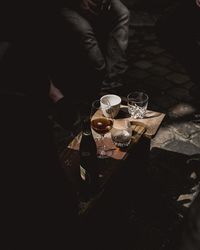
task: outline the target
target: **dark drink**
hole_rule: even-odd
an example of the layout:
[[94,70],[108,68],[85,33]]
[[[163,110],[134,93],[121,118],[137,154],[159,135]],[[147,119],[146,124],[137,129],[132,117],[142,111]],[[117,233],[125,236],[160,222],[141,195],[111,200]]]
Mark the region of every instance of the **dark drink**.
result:
[[110,131],[111,130],[113,125],[113,121],[109,119],[105,118],[95,118],[97,119],[93,119],[91,122],[91,125],[94,131],[98,133],[99,134],[103,135]]

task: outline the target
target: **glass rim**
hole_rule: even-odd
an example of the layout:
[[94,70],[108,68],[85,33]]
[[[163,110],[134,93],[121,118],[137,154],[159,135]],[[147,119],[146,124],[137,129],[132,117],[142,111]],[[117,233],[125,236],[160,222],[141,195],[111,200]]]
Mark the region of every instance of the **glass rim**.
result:
[[[140,91],[133,91],[135,92],[130,92],[127,96],[127,102],[132,101],[139,103],[147,102],[149,100],[149,96],[144,92]],[[135,97],[130,97],[130,96],[135,94],[142,94],[145,98],[144,99],[139,101],[140,100],[136,100],[137,98],[138,97],[133,98]]]

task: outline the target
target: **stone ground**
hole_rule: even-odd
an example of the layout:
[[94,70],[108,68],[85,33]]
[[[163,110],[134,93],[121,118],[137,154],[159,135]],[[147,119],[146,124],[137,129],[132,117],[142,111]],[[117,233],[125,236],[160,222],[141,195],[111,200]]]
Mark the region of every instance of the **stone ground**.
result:
[[[157,15],[153,15],[140,11],[133,11],[131,20],[129,46],[127,52],[129,68],[123,84],[119,84],[104,87],[102,93],[106,93],[110,92],[125,96],[128,92],[139,89],[145,91],[150,96],[149,108],[158,111],[166,113],[165,119],[156,135],[151,141],[150,164],[149,172],[151,176],[163,191],[163,195],[168,202],[168,208],[171,212],[172,219],[167,218],[159,220],[165,222],[162,226],[158,226],[153,223],[147,223],[148,219],[141,217],[133,211],[133,215],[130,219],[132,225],[139,224],[138,228],[141,232],[138,244],[134,245],[135,249],[143,250],[166,249],[176,249],[176,241],[180,232],[181,222],[193,198],[196,193],[196,189],[199,179],[198,173],[200,168],[200,161],[197,160],[200,156],[200,116],[194,100],[189,94],[189,89],[194,85],[183,66],[169,53],[160,47],[154,31],[154,25]],[[165,220],[171,220],[171,223],[167,225]]]
[[168,203],[169,217],[164,219],[157,219],[157,223],[151,221],[143,216],[138,214],[133,210],[130,211],[129,222],[131,232],[136,233],[135,229],[137,226],[138,243],[132,245],[129,249],[145,250],[176,249],[176,237],[179,233],[180,226],[186,212],[194,197],[199,179],[200,162],[197,160],[200,155],[200,114],[198,117],[198,110],[193,99],[189,94],[189,90],[194,84],[184,68],[172,55],[159,46],[158,40],[154,31],[154,24],[160,13],[152,13],[139,9],[131,12],[130,34],[129,45],[127,51],[128,63],[129,67],[124,80],[120,83],[102,86],[102,94],[109,93],[115,93],[121,96],[126,96],[131,91],[140,89],[148,93],[150,99],[149,104],[149,108],[157,111],[165,112],[166,116],[158,132],[151,142],[150,162],[149,173],[162,191],[162,195]]

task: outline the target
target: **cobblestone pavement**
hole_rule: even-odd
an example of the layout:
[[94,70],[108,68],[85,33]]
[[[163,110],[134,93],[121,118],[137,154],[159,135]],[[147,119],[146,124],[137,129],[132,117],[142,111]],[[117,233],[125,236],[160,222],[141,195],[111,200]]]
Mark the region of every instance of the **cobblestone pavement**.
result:
[[139,89],[147,92],[150,98],[149,109],[160,111],[166,113],[166,118],[156,136],[152,141],[152,148],[156,147],[187,155],[200,154],[200,111],[195,104],[195,100],[189,94],[189,89],[194,85],[183,66],[171,54],[160,47],[154,31],[154,25],[158,15],[152,15],[141,11],[137,12],[133,11],[131,16],[129,46],[127,50],[127,53],[129,69],[124,78],[123,82],[118,83],[114,83],[109,86],[102,86],[102,94],[109,92],[119,93],[122,96],[126,96],[128,92]]
[[194,84],[182,65],[171,55],[159,46],[157,39],[152,28],[147,27],[145,28],[135,28],[133,34],[130,38],[129,46],[127,51],[129,68],[123,84],[114,86],[107,87],[106,91],[115,91],[115,92],[125,96],[130,91],[139,89],[147,92],[150,98],[149,108],[157,111],[166,112],[166,118],[156,137],[152,141],[152,147],[161,147],[161,148],[188,155],[196,154],[200,153],[200,123],[198,123],[200,116],[194,100],[189,94],[189,90]]

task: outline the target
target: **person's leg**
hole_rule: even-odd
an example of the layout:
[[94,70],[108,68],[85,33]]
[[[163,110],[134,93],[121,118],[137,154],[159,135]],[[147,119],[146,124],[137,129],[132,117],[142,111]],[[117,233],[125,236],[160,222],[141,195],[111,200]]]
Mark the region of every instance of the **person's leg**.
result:
[[156,27],[157,31],[157,34],[162,46],[168,49],[183,63],[190,74],[192,79],[195,83],[200,84],[200,76],[199,72],[200,58],[200,47],[198,44],[198,40],[200,36],[199,26],[200,20],[200,8],[196,5],[195,1],[185,1],[184,3],[174,10],[165,14],[157,23]]
[[129,20],[129,11],[125,5],[123,4],[118,0],[111,0],[111,8],[102,15],[102,25],[104,24],[106,28],[107,26],[108,32],[108,39],[106,47],[106,58],[107,66],[108,78],[112,78],[122,74],[126,71],[127,67],[126,60],[126,54],[125,56],[126,49],[128,45]]
[[88,20],[76,11],[68,8],[64,8],[62,11],[62,14],[69,29],[69,33],[74,43],[79,45],[81,47],[80,48],[88,59],[88,63],[89,63],[98,71],[100,71],[105,68],[105,61],[97,41],[92,27]]
[[[97,97],[100,91],[101,84],[105,74],[105,67],[106,63],[92,28],[89,21],[76,11],[68,8],[63,8],[60,13],[59,28],[60,29],[58,42],[53,49],[56,55],[53,64],[53,69],[51,73],[56,71],[56,77],[54,74],[52,78],[54,85],[59,88],[64,95],[71,103],[71,105],[79,105],[81,109],[88,111],[90,103]],[[70,84],[70,86],[66,84]]]

